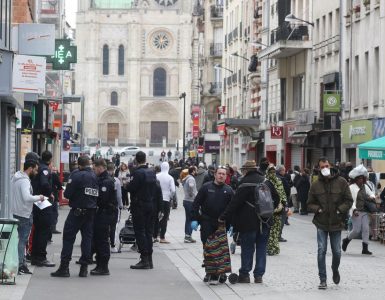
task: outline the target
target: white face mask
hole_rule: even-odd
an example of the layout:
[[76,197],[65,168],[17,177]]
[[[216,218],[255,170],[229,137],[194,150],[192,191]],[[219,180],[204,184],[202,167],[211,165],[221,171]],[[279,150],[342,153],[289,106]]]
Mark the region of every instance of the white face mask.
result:
[[321,174],[325,177],[327,177],[331,175],[330,168],[324,168],[321,170]]

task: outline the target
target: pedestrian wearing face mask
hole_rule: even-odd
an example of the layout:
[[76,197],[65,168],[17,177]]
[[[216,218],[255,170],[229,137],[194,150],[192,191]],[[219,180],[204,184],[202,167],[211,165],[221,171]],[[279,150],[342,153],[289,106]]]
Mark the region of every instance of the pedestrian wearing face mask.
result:
[[319,179],[312,184],[310,190],[307,204],[308,210],[315,213],[313,222],[317,228],[318,258],[318,266],[320,282],[319,289],[327,289],[327,283],[326,261],[327,241],[329,235],[330,241],[332,252],[332,260],[333,282],[338,285],[340,281],[339,267],[341,256],[341,231],[344,229],[346,216],[352,206],[353,202],[351,191],[346,180],[340,176],[338,170],[331,167],[328,158],[320,158],[318,163],[320,171]]

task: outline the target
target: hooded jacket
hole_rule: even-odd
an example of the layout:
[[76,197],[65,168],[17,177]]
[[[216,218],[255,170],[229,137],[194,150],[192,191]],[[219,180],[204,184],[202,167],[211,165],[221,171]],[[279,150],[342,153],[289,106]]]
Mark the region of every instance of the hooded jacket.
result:
[[156,175],[158,181],[159,181],[162,192],[163,201],[167,201],[169,202],[172,196],[175,192],[176,191],[175,187],[174,178],[170,175],[169,174],[169,166],[168,162],[163,162],[161,165],[161,172]]
[[331,168],[331,177],[325,177],[321,174],[319,175],[319,179],[312,184],[310,189],[307,203],[308,207],[308,210],[315,213],[313,220],[313,222],[317,228],[326,231],[340,231],[344,229],[346,216],[352,206],[353,202],[351,191],[346,180],[340,176],[338,170]]
[[184,200],[187,201],[193,202],[197,194],[196,182],[194,177],[192,175],[188,175],[188,176],[184,178],[182,182],[184,191]]
[[25,218],[29,218],[32,212],[33,207],[33,203],[40,200],[40,195],[33,196],[33,192],[30,178],[26,173],[22,171],[18,171],[12,178],[11,184],[13,193],[12,194],[12,206],[11,210],[14,215]]

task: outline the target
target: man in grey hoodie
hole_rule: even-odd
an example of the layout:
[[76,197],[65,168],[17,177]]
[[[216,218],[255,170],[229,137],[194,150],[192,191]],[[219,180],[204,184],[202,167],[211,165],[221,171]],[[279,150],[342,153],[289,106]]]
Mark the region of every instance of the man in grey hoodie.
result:
[[16,172],[12,179],[11,186],[12,184],[12,209],[13,217],[19,220],[18,229],[19,241],[18,246],[19,268],[19,274],[32,274],[27,267],[25,259],[25,250],[32,225],[32,213],[33,203],[35,202],[44,200],[44,195],[39,195],[33,196],[33,192],[31,182],[31,178],[38,174],[38,163],[33,160],[28,160],[24,163],[23,170]]
[[196,176],[195,175],[196,185],[197,191],[199,191],[203,184],[205,176],[207,173],[205,166],[203,162],[200,162],[198,166],[198,168]]
[[185,225],[185,236],[184,243],[195,243],[196,241],[191,237],[192,231],[191,227],[192,215],[192,208],[193,202],[197,194],[196,182],[194,177],[196,176],[197,170],[195,166],[191,166],[188,170],[189,175],[184,178],[182,182],[184,191],[184,198],[183,205],[185,209],[186,218]]

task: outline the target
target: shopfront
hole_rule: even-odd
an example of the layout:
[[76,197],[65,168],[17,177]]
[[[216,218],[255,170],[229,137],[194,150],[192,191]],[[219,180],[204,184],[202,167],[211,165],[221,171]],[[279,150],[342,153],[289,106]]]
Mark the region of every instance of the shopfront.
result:
[[355,165],[359,164],[361,162],[358,156],[358,150],[357,145],[372,140],[373,136],[373,120],[351,120],[349,121],[343,121],[341,130],[342,134],[342,161],[351,162]]
[[269,162],[274,164],[275,165],[279,164],[283,164],[284,160],[283,153],[283,145],[284,127],[282,126],[278,126],[274,125],[270,127],[270,129],[265,131],[265,156],[268,158]]

